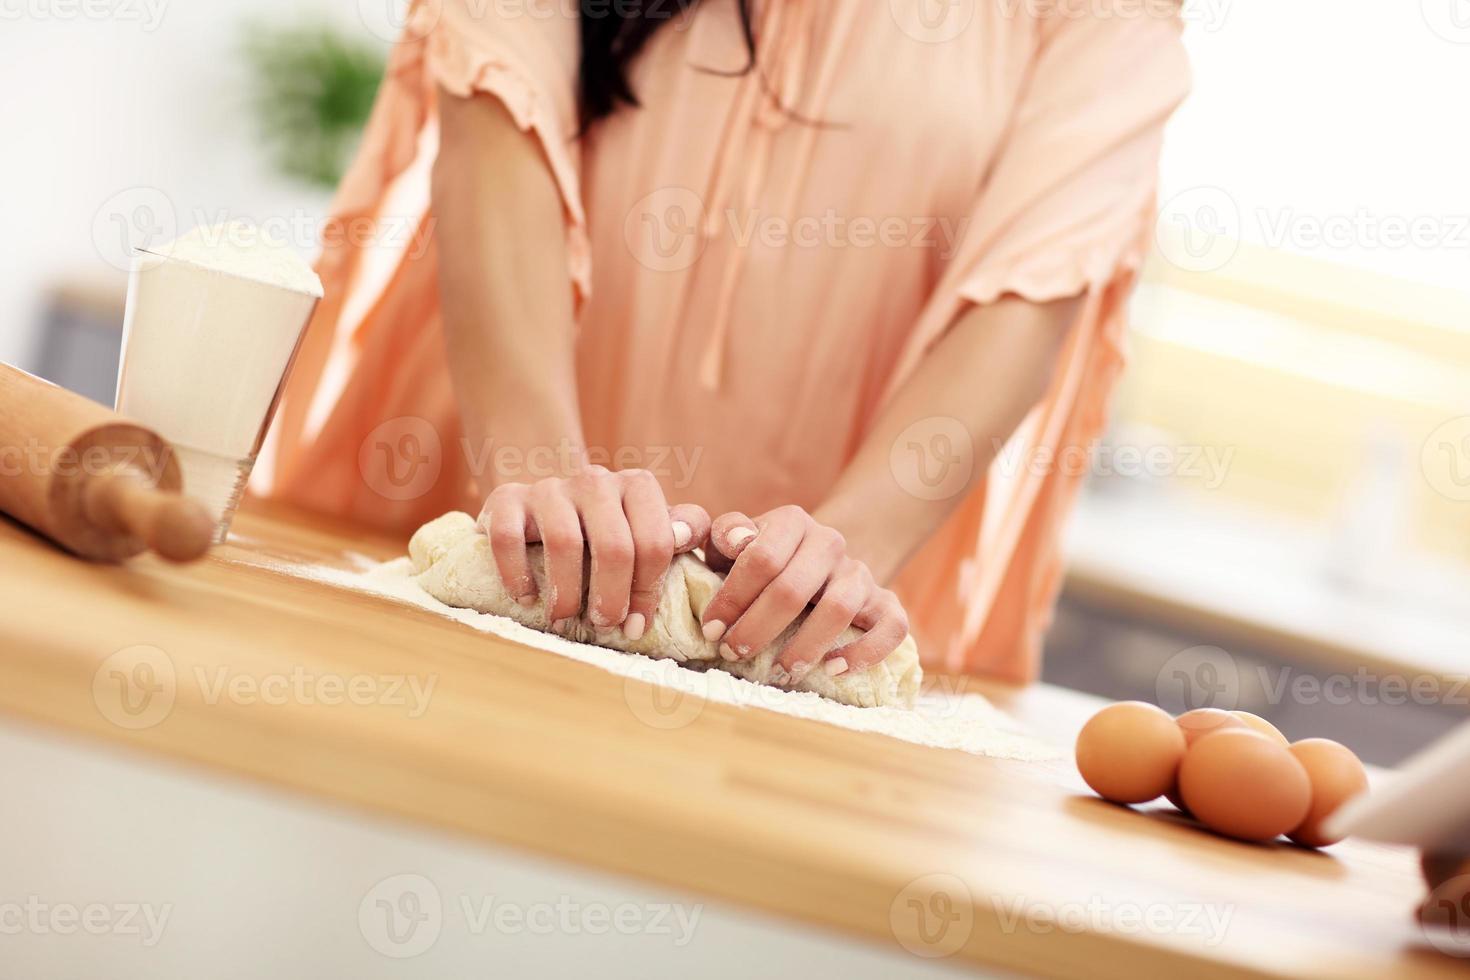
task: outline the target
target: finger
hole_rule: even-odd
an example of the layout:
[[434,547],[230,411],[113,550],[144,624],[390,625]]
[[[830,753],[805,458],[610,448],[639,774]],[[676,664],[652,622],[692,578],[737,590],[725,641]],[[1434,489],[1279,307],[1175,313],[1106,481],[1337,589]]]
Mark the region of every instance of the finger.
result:
[[906,614],[891,591],[879,590],[869,604],[855,619],[855,624],[871,621],[872,625],[860,639],[827,654],[822,663],[822,668],[836,677],[849,672],[865,670],[880,662],[893,652],[908,634],[908,622]]
[[871,574],[861,563],[848,559],[827,584],[813,608],[777,660],[792,682],[800,681],[821,660],[827,651],[833,649],[844,630],[853,625],[853,620],[865,605],[873,589]]
[[[661,487],[653,476],[646,472],[636,475],[628,475],[623,482],[623,510],[630,530],[633,549],[633,561],[628,614],[623,623],[623,632],[628,639],[636,641],[641,638],[656,612],[663,585],[675,548],[675,535],[668,506]],[[684,532],[686,539],[692,534],[686,523]]]
[[[784,510],[773,512],[758,534],[739,545],[739,554],[725,581],[704,611],[703,633],[712,643],[721,640],[729,626],[738,620],[771,582],[784,570],[799,546],[809,520],[803,512],[794,514]],[[722,642],[719,654],[728,660],[738,659],[739,653]],[[716,520],[715,537],[719,536],[719,524],[723,517]]]
[[575,495],[591,559],[587,608],[593,626],[608,628],[621,625],[628,614],[634,563],[634,543],[627,516],[624,512],[621,481],[610,473],[588,473],[577,479]]
[[695,504],[678,504],[668,508],[674,541],[674,550],[677,555],[707,546],[711,529],[711,520],[706,510]]
[[543,545],[548,606],[548,613],[554,626],[561,620],[576,616],[581,609],[584,541],[577,510],[558,480],[548,480],[534,484],[530,492],[529,513],[535,524],[534,536],[538,537]]
[[804,612],[809,604],[831,577],[844,558],[845,544],[840,534],[828,528],[812,524],[807,529],[794,555],[777,577],[764,587],[749,607],[727,631],[724,640],[741,660],[767,647]]
[[507,487],[494,491],[487,500],[482,517],[499,577],[507,593],[520,604],[528,607],[536,604],[537,590],[527,557],[527,514],[523,491],[512,490]]

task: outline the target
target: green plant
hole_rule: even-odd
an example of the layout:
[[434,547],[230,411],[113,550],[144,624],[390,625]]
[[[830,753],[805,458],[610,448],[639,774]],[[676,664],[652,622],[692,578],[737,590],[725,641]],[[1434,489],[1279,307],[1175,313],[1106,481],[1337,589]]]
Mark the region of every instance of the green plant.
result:
[[242,51],[251,69],[250,104],[262,134],[280,171],[318,185],[334,186],[341,177],[366,122],[386,64],[385,55],[377,46],[351,38],[325,23],[283,27],[259,23],[247,25]]

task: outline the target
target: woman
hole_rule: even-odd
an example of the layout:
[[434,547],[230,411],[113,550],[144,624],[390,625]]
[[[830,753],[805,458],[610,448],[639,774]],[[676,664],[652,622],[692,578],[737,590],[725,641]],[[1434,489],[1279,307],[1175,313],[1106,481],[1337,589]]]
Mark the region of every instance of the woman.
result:
[[[853,670],[883,659],[911,626],[930,666],[1029,679],[1058,583],[1058,531],[1080,477],[1045,465],[1095,438],[1120,361],[1123,304],[1150,229],[1161,128],[1188,85],[1175,9],[1160,4],[903,0],[617,0],[426,0],[413,5],[358,156],[335,202],[342,240],[329,243],[318,268],[328,292],[299,353],[258,489],[297,503],[404,532],[450,508],[479,510],[502,577],[532,602],[525,544],[544,540],[556,616],[578,611],[584,545],[591,557],[590,616],[641,634],[671,554],[709,542],[710,560],[734,567],[704,622],[726,657],[748,656],[812,603],[815,610],[781,661],[788,673]],[[870,631],[849,649],[824,652],[850,622]]]

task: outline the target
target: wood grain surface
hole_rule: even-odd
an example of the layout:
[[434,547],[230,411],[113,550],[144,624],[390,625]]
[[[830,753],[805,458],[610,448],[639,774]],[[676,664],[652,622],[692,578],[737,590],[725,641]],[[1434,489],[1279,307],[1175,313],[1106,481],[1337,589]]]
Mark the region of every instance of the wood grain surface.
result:
[[[1430,949],[1411,915],[1423,892],[1411,851],[1349,842],[1324,853],[1232,843],[1195,829],[1163,805],[1136,813],[1089,797],[1069,765],[1009,762],[932,749],[758,710],[700,703],[551,654],[492,638],[425,612],[282,574],[281,563],[349,564],[399,554],[403,544],[299,516],[259,510],[239,516],[231,541],[195,566],[173,566],[147,556],[122,567],[96,566],[67,556],[11,523],[0,524],[0,582],[8,609],[0,631],[0,708],[17,716],[332,801],[641,878],[922,954],[1033,974],[1078,977],[1194,976],[1465,977],[1470,967]],[[1044,733],[1067,740],[1094,702],[1044,687],[1015,691],[976,684]],[[410,677],[431,693],[417,714],[407,693]]]

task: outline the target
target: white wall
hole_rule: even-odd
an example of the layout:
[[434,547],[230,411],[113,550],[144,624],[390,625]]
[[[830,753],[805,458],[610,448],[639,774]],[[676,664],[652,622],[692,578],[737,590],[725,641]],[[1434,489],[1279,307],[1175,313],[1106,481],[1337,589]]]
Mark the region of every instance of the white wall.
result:
[[[1470,2],[1460,0],[1296,0],[1185,0],[1186,38],[1195,77],[1194,92],[1170,124],[1162,170],[1162,199],[1209,223],[1198,210],[1215,202],[1243,241],[1273,245],[1414,280],[1470,290],[1470,126],[1466,125],[1466,99],[1470,94]],[[1394,223],[1419,222],[1424,243],[1394,246],[1391,231]],[[1313,245],[1314,228],[1347,234],[1338,244]],[[1227,198],[1200,192],[1202,188],[1221,188]]]
[[[34,354],[33,322],[42,289],[59,276],[121,282],[117,220],[145,222],[151,214],[176,223],[180,231],[219,212],[258,219],[297,213],[319,221],[328,195],[276,177],[260,149],[245,109],[244,66],[238,51],[240,24],[250,17],[275,17],[285,24],[307,16],[332,16],[370,38],[355,4],[323,0],[0,0],[0,193],[5,233],[0,238],[0,360],[26,364]],[[78,10],[95,10],[106,16],[86,17]]]

